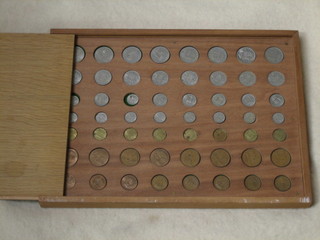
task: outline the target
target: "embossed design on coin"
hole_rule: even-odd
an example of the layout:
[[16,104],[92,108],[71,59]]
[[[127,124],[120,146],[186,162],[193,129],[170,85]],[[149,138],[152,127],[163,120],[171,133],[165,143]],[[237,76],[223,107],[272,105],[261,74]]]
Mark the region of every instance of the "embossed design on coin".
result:
[[278,176],[277,176],[274,181],[275,188],[280,191],[288,191],[291,187],[291,183],[290,179],[286,176],[282,175]]
[[158,191],[162,191],[166,189],[168,187],[169,183],[168,179],[163,175],[159,174],[159,175],[154,176],[151,181],[151,184],[154,189]]
[[138,47],[132,46],[128,46],[130,47],[127,47],[123,50],[122,55],[123,59],[128,63],[132,63],[130,64],[136,63],[140,61],[142,57],[142,53],[140,49]]
[[251,107],[255,105],[256,103],[256,99],[254,95],[252,94],[244,94],[241,99],[241,100],[243,104],[244,105],[248,107]]
[[250,149],[247,149],[242,153],[241,158],[244,164],[249,167],[256,167],[261,164],[262,158],[262,157],[259,151],[253,148],[248,148]]
[[254,62],[256,58],[256,54],[254,50],[252,48],[248,47],[241,47],[237,52],[237,57],[240,62],[247,64],[253,63]]
[[121,186],[126,190],[132,191],[133,190],[138,186],[138,180],[135,176],[131,174],[128,174],[124,176],[121,179]]
[[278,124],[282,124],[285,120],[285,118],[283,114],[281,113],[274,113],[272,117],[272,118],[274,122],[274,123]]
[[256,191],[260,189],[262,184],[261,185],[261,181],[259,177],[255,175],[249,175],[245,178],[244,183],[245,187],[249,190],[252,191]]
[[197,61],[199,57],[199,53],[196,48],[189,46],[188,46],[181,49],[179,54],[180,56],[181,61],[185,62],[186,63],[193,63]]
[[70,129],[69,127],[69,134],[68,135],[70,136],[68,137],[70,141],[72,141],[77,138],[78,133],[76,129],[71,127]]
[[164,71],[157,71],[153,73],[151,78],[153,83],[156,85],[161,86],[166,84],[167,82],[168,84],[169,79],[169,75]]
[[154,121],[158,123],[162,123],[166,121],[166,117],[167,118],[165,113],[163,112],[157,112],[156,114],[155,112],[153,119],[154,117]]
[[107,94],[103,93],[99,93],[94,97],[94,101],[96,105],[101,107],[107,105],[109,102],[109,96]]
[[273,64],[277,64],[282,62],[284,58],[284,55],[281,49],[277,47],[269,47],[265,52],[265,54],[264,54],[267,61]]
[[102,112],[99,112],[95,115],[95,119],[97,123],[102,123],[100,124],[107,122],[108,118],[106,113]]
[[97,84],[102,86],[106,85],[110,83],[112,79],[112,74],[107,70],[100,70],[96,72],[94,77],[95,81]]
[[168,49],[166,47],[162,46],[158,46],[152,49],[150,54],[151,58],[155,63],[160,63],[158,64],[164,63],[168,61],[170,57],[170,53]]
[[108,162],[110,157],[109,153],[106,149],[102,148],[96,148],[92,150],[89,155],[89,159],[92,165],[98,167],[100,167],[106,165]]
[[271,95],[269,100],[271,105],[274,107],[280,107],[284,105],[285,101],[284,97],[280,94],[276,94],[278,93]]
[[96,128],[93,133],[93,136],[95,139],[100,141],[106,139],[108,134],[107,133],[106,129],[105,129],[101,127],[97,128]]
[[196,130],[190,128],[186,129],[183,133],[183,135],[184,139],[191,142],[191,141],[195,141],[198,137],[198,132]]
[[138,94],[137,96],[135,93],[129,93],[125,95],[124,100],[125,104],[129,106],[134,106],[138,104],[139,100]]
[[197,84],[199,78],[198,77],[197,73],[193,71],[186,71],[182,73],[181,78],[182,82],[186,85],[189,86],[193,86]]
[[80,83],[82,79],[82,75],[80,71],[75,69],[73,73],[73,85],[76,85]]
[[229,189],[230,185],[230,181],[228,177],[224,175],[220,175],[216,176],[213,180],[213,184],[216,189],[221,191],[225,191],[225,190]]
[[215,112],[213,116],[214,123],[215,122],[219,124],[223,123],[224,121],[225,123],[226,118],[225,114],[221,112]]
[[278,87],[284,84],[285,82],[285,75],[282,73],[278,71],[273,71],[268,74],[268,82],[273,86]]
[[112,49],[106,46],[102,46],[100,47],[99,47],[95,50],[94,55],[95,60],[99,63],[107,63],[111,62],[114,56]]
[[291,161],[291,157],[290,153],[286,150],[282,148],[279,148],[275,150],[271,153],[271,160],[274,165],[280,167],[285,167],[289,165]]
[[152,134],[154,139],[154,140],[159,141],[164,141],[166,139],[167,135],[166,131],[165,130],[161,128],[158,128],[154,130]]
[[185,122],[190,123],[191,123],[195,122],[196,118],[196,115],[192,112],[185,112],[183,117]]
[[182,101],[184,105],[188,107],[192,107],[196,105],[197,101],[197,99],[195,95],[189,93],[185,94],[182,98]]
[[120,159],[121,163],[125,165],[130,167],[134,166],[138,164],[140,160],[140,155],[138,151],[136,149],[132,148],[128,148],[124,150],[123,150],[120,155]]
[[188,167],[193,167],[197,166],[200,162],[201,157],[198,151],[194,149],[190,148],[184,150],[183,151],[180,156],[180,159],[183,164],[184,165]]
[[68,167],[72,167],[73,166],[77,163],[78,159],[79,155],[78,157],[78,153],[75,149],[69,148],[68,151]]
[[164,149],[160,148],[156,148],[158,149],[153,150],[150,155],[150,162],[159,167],[162,167],[168,164],[170,160],[170,155],[168,151]]
[[154,95],[152,99],[153,100],[153,104],[157,106],[165,106],[167,104],[168,100],[167,96],[165,94],[161,93],[158,93]]
[[210,79],[211,83],[215,86],[222,86],[226,84],[227,80],[227,76],[224,72],[220,71],[215,71],[210,74]]
[[208,52],[208,57],[211,62],[219,64],[220,63],[222,63],[226,61],[228,56],[226,50],[224,48],[220,47],[212,47]]
[[124,134],[123,134],[126,140],[131,141],[135,140],[138,136],[138,133],[136,129],[134,128],[127,128],[124,132]]
[[73,111],[70,115],[70,122],[73,123],[77,122],[78,118],[78,115],[75,113]]
[[221,148],[213,150],[210,156],[210,159],[213,165],[220,168],[225,167],[230,164],[231,158],[231,157],[228,151],[227,151],[224,149]]
[[78,95],[76,94],[72,94],[72,96],[71,100],[72,106],[75,106],[79,104],[80,103],[80,99]]
[[285,141],[287,137],[287,135],[285,131],[286,130],[281,129],[277,129],[273,131],[272,135],[275,140],[281,142]]
[[217,128],[219,129],[215,129],[213,133],[213,137],[216,141],[221,142],[226,141],[227,137],[227,131],[225,129]]
[[241,84],[248,87],[249,86],[251,86],[255,84],[256,82],[256,76],[253,72],[249,71],[246,71],[242,72],[239,76],[239,80]]
[[183,179],[182,184],[185,189],[191,191],[195,190],[199,187],[200,183],[199,179],[194,175],[191,174],[186,176]]
[[140,81],[141,77],[140,79],[140,75],[137,71],[131,70],[127,71],[123,76],[123,80],[127,85],[132,86],[137,85]]
[[107,179],[101,174],[96,174],[94,175],[90,178],[90,179],[89,183],[91,188],[95,190],[101,190],[105,188],[107,184]]
[[214,104],[214,105],[219,107],[220,106],[224,106],[226,104],[227,100],[224,94],[218,93],[216,94],[214,94],[211,99],[212,104]]
[[75,59],[76,63],[78,63],[82,61],[85,57],[86,53],[85,55],[85,50],[80,46],[76,46],[75,49]]
[[244,122],[249,123],[247,124],[251,124],[255,122],[256,120],[256,115],[252,112],[246,112],[243,116]]
[[126,116],[124,117],[126,122],[131,123],[132,123],[136,122],[137,118],[137,114],[134,112],[128,112],[124,115]]
[[247,129],[244,133],[243,135],[244,139],[250,142],[253,142],[257,140],[258,138],[258,134],[256,130],[252,129]]

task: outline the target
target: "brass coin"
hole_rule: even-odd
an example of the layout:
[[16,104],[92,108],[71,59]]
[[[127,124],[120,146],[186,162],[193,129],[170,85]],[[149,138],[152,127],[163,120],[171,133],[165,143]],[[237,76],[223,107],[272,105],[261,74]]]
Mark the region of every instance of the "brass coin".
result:
[[213,180],[213,183],[214,187],[218,190],[224,191],[228,189],[230,186],[230,181],[228,177],[224,175],[220,175],[216,176]]
[[191,190],[189,191],[195,190],[199,187],[200,183],[199,179],[194,175],[190,175],[192,174],[188,175],[184,177],[182,182],[183,186],[186,190]]
[[219,129],[214,130],[213,134],[213,138],[217,141],[222,142],[226,140],[227,138],[227,131],[224,129],[219,128]]
[[106,149],[102,148],[97,148],[93,150],[92,150],[89,155],[89,159],[92,165],[99,167],[103,166],[107,164],[109,160],[109,153]]
[[249,175],[245,178],[244,183],[246,188],[251,191],[255,191],[260,189],[261,187],[261,182],[260,178],[255,175]]
[[216,149],[213,151],[212,152],[210,158],[213,165],[217,167],[225,167],[230,163],[231,157],[229,153],[225,149],[219,148],[221,149]]
[[184,139],[188,141],[193,141],[197,139],[198,135],[197,131],[193,129],[189,128],[190,129],[186,129],[183,134]]
[[161,128],[158,128],[154,130],[153,133],[153,138],[158,141],[162,141],[166,139],[167,135],[166,131],[165,130]]
[[71,127],[70,129],[69,127],[69,140],[72,141],[77,138],[78,133],[76,129]]
[[150,155],[150,161],[155,165],[159,167],[162,167],[168,164],[170,160],[170,156],[169,152],[164,149],[160,148],[153,150],[151,154]]
[[100,128],[96,128],[93,133],[93,136],[95,139],[100,141],[106,139],[107,135],[107,133],[106,129],[99,127]]
[[138,164],[140,160],[140,156],[139,152],[135,149],[131,148],[126,148],[128,149],[123,150],[120,155],[120,159],[123,164],[127,166],[134,166]]
[[159,175],[161,174],[154,176],[151,181],[151,184],[154,189],[158,191],[160,191],[165,190],[168,186],[169,183],[167,178],[163,175]]
[[257,140],[258,136],[258,134],[256,130],[252,129],[247,129],[244,133],[243,135],[245,140],[250,141],[248,142],[253,142]]
[[279,175],[281,176],[277,176],[274,181],[274,184],[277,190],[282,191],[288,191],[291,187],[291,182],[289,178],[283,175]]
[[75,165],[77,163],[78,159],[78,153],[75,149],[69,148],[68,151],[68,166],[71,167]]
[[99,190],[103,189],[107,185],[107,181],[105,177],[104,176],[100,174],[97,174],[92,176],[89,182],[91,188],[95,190]]
[[185,149],[182,153],[181,152],[180,159],[183,164],[184,165],[188,167],[194,167],[198,165],[200,161],[201,158],[199,152],[194,149],[190,148],[189,149]]
[[126,140],[131,141],[135,140],[138,136],[138,133],[136,129],[132,128],[127,128],[124,132],[124,134],[123,134]]
[[130,191],[135,189],[138,185],[138,181],[136,177],[134,175],[130,174],[123,176],[121,180],[121,186],[126,190],[130,190]]
[[291,161],[291,157],[289,152],[284,149],[280,148],[279,148],[275,150],[271,153],[271,160],[274,165],[280,167],[286,167]]
[[248,148],[250,149],[247,149],[243,152],[241,157],[244,164],[249,167],[255,167],[261,164],[262,158],[260,152],[257,150],[252,148]]
[[287,137],[287,136],[286,132],[282,129],[277,129],[273,131],[272,135],[274,139],[275,140],[281,142],[285,141]]
[[76,182],[76,180],[74,176],[72,175],[67,175],[67,179],[66,184],[67,182],[67,188],[73,188],[75,186]]

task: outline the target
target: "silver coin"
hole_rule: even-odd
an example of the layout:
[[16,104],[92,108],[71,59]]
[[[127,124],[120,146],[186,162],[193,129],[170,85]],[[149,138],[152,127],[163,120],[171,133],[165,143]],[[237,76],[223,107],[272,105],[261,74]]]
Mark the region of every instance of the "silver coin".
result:
[[182,101],[184,105],[188,107],[192,107],[196,105],[197,101],[197,99],[195,95],[188,93],[189,94],[185,94],[182,98]]
[[111,48],[104,46],[100,46],[102,47],[99,47],[95,50],[94,55],[95,60],[99,63],[109,63],[107,62],[113,61],[112,60],[114,56],[113,50]]
[[251,107],[255,105],[256,103],[256,99],[254,95],[252,94],[245,94],[242,96],[242,100],[241,98],[243,105],[244,105],[248,107]]
[[164,85],[169,82],[169,78],[168,74],[164,71],[157,71],[152,74],[152,81],[154,84],[159,86]]
[[73,111],[70,115],[70,122],[73,123],[77,122],[78,118],[78,115],[75,113]]
[[188,46],[181,49],[179,54],[182,61],[186,63],[193,63],[197,61],[199,57],[199,53],[196,48],[189,46]]
[[80,71],[78,70],[74,70],[73,75],[73,84],[76,85],[80,83],[82,79],[82,75]]
[[282,73],[278,71],[273,71],[268,74],[268,81],[272,86],[276,86],[277,87],[283,85],[285,81],[285,75]]
[[134,112],[128,112],[124,115],[126,116],[124,117],[126,122],[131,123],[136,122],[137,118],[137,114]]
[[196,117],[195,113],[191,112],[185,112],[183,117],[185,122],[190,123],[192,123],[196,121]]
[[95,115],[95,119],[97,123],[103,123],[107,122],[108,118],[107,114],[104,112],[99,112]]
[[138,84],[140,81],[140,74],[138,72],[131,70],[129,71],[128,71],[123,75],[123,79],[126,84],[130,86],[132,86]]
[[211,83],[215,86],[223,86],[227,81],[227,76],[224,72],[220,71],[215,71],[210,74],[210,79]]
[[246,71],[242,72],[239,76],[239,80],[242,85],[247,86],[251,86],[255,84],[256,82],[256,76],[253,72],[249,71]]
[[244,63],[249,64],[255,61],[256,57],[256,53],[255,52],[252,48],[248,47],[241,47],[237,52],[237,57],[240,62]]
[[156,114],[155,112],[153,119],[154,117],[154,121],[158,123],[162,123],[166,121],[166,117],[167,118],[165,113],[163,112],[157,112]]
[[131,94],[127,94],[125,98],[126,105],[127,103],[129,106],[133,106],[137,105],[139,101],[139,97],[135,94],[133,93],[129,93]]
[[162,106],[166,105],[168,100],[166,95],[161,93],[157,93],[159,94],[155,94],[153,97],[153,101],[154,105],[158,106]]
[[76,63],[78,63],[82,61],[85,57],[85,51],[82,47],[78,46],[76,46],[75,49],[75,59]]
[[284,97],[280,94],[275,94],[271,95],[269,100],[271,105],[274,107],[280,107],[284,105],[285,101]]
[[140,61],[142,57],[142,53],[141,50],[137,47],[133,46],[129,46],[124,49],[122,53],[122,56],[125,61],[129,63],[136,63]]
[[220,47],[214,47],[210,49],[208,53],[208,58],[209,58],[211,62],[219,64],[220,63],[222,63],[226,61],[228,56],[226,50],[224,48]]
[[79,104],[80,100],[80,99],[77,95],[73,94],[72,93],[72,97],[71,101],[73,106],[75,106]]
[[273,64],[277,64],[282,62],[284,58],[284,55],[281,49],[277,47],[269,47],[265,52],[265,57],[267,61]]
[[249,124],[251,124],[255,122],[256,120],[256,115],[252,112],[246,112],[243,116],[244,123],[245,122]]
[[112,79],[112,75],[109,71],[105,70],[101,70],[97,71],[94,78],[95,78],[95,82],[100,85],[106,85],[110,83]]
[[103,93],[99,93],[94,97],[94,101],[97,106],[104,106],[108,104],[109,100],[109,98],[107,94]]
[[216,94],[214,94],[211,99],[212,104],[214,104],[216,106],[222,106],[226,104],[227,100],[224,94],[218,93]]
[[196,84],[198,81],[198,76],[196,72],[192,71],[186,71],[182,73],[181,78],[182,82],[186,85],[188,86],[192,86]]
[[225,122],[226,118],[225,114],[221,112],[216,112],[215,114],[214,112],[213,119],[216,123],[222,124],[221,123]]
[[283,114],[278,112],[279,113],[274,113],[272,117],[274,123],[278,124],[282,124],[285,120],[285,118]]
[[158,64],[164,63],[168,61],[170,57],[170,53],[168,49],[165,47],[161,46],[157,46],[151,50],[151,59],[156,63],[160,63]]

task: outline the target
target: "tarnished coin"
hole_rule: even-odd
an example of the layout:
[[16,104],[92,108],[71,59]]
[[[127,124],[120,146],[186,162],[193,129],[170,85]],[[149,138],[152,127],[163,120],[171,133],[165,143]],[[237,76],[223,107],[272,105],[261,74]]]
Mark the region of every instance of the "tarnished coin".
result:
[[185,112],[183,117],[185,122],[190,123],[191,123],[195,122],[196,118],[196,115],[192,112]]
[[165,106],[167,104],[168,100],[167,96],[165,94],[161,93],[158,93],[154,95],[152,101],[153,99],[153,104],[157,106]]
[[225,114],[221,112],[216,112],[213,114],[213,118],[214,122],[218,123],[219,124],[223,123],[224,121],[225,123],[226,118]]
[[255,105],[256,103],[256,99],[254,95],[252,94],[244,94],[241,99],[242,102],[244,106],[251,107]]
[[114,55],[113,50],[110,48],[106,46],[100,46],[102,47],[98,47],[94,52],[94,56],[95,60],[99,63],[107,63],[111,61],[113,59]]
[[82,75],[80,71],[78,70],[74,70],[73,75],[73,85],[76,85],[80,83],[82,79]]
[[220,71],[215,71],[210,74],[210,79],[211,83],[215,86],[222,86],[226,84],[227,80],[227,76],[224,72]]
[[224,149],[221,148],[213,150],[210,156],[210,159],[213,165],[217,167],[225,167],[230,163],[231,159],[231,157],[228,151],[227,151]]
[[286,150],[282,148],[279,148],[275,150],[271,153],[271,160],[274,165],[278,167],[285,167],[289,165],[291,161],[291,157],[290,153]]
[[107,133],[106,129],[105,129],[101,127],[97,128],[93,131],[93,136],[95,139],[100,141],[106,139],[108,134]]
[[285,75],[282,73],[278,71],[273,71],[268,74],[268,82],[273,86],[279,87],[280,86],[284,84],[285,82]]
[[95,73],[95,77],[94,78],[96,83],[102,86],[106,85],[110,83],[112,79],[112,74],[107,70],[100,70]]
[[158,123],[162,123],[166,121],[166,117],[167,118],[165,113],[163,112],[157,112],[156,114],[155,112],[153,119],[154,117],[154,121]]
[[167,82],[168,84],[169,79],[169,75],[164,71],[157,71],[153,73],[151,78],[153,83],[156,85],[161,86],[166,84]]
[[219,129],[215,129],[213,133],[213,138],[217,141],[222,142],[226,140],[227,138],[227,131],[225,129],[217,128]]
[[280,107],[284,105],[285,101],[284,97],[281,95],[276,93],[276,94],[271,95],[269,100],[271,105],[274,107]]
[[277,124],[282,124],[285,120],[285,118],[283,114],[278,112],[279,113],[274,113],[272,117],[273,122]]
[[218,93],[216,94],[214,94],[211,99],[212,104],[214,104],[216,106],[222,106],[226,104],[227,100],[224,94]]
[[85,57],[86,53],[85,55],[85,50],[81,47],[80,46],[76,46],[75,49],[75,59],[76,63],[78,63],[82,61]]
[[129,106],[134,106],[138,104],[139,100],[138,94],[137,96],[135,93],[129,93],[125,95],[124,100],[125,104]]
[[255,167],[259,165],[260,165],[261,161],[262,161],[262,157],[259,151],[253,148],[249,148],[242,152],[241,158],[244,164],[249,167]]
[[278,176],[277,176],[274,181],[275,188],[280,191],[288,191],[291,187],[291,183],[290,179],[286,176],[282,175]]
[[101,107],[107,105],[109,102],[109,96],[105,93],[99,93],[94,97],[94,101],[96,105]]
[[121,163],[127,166],[134,166],[138,164],[140,160],[140,156],[139,152],[135,149],[131,148],[126,148],[128,149],[123,150],[120,155],[120,159]]
[[256,58],[256,54],[254,50],[252,48],[248,47],[241,47],[237,52],[237,57],[240,62],[247,64],[253,63],[254,62]]
[[71,100],[72,106],[75,106],[79,104],[80,103],[80,99],[78,95],[76,94],[72,94],[72,96]]
[[158,191],[162,191],[166,189],[168,186],[169,182],[167,178],[163,175],[159,174],[159,175],[154,176],[151,181],[151,184],[154,189]]
[[277,47],[269,47],[265,52],[265,54],[264,54],[267,61],[274,64],[277,64],[282,62],[284,58],[284,55],[281,49]]
[[156,148],[158,149],[153,150],[150,155],[150,162],[159,167],[162,167],[168,164],[170,160],[170,155],[168,151],[164,149],[160,148]]
[[109,153],[106,149],[102,148],[96,148],[92,150],[89,155],[89,159],[92,165],[98,167],[100,167],[106,165],[108,162],[110,157]]
[[132,123],[136,122],[137,118],[137,114],[134,112],[128,112],[124,115],[126,116],[124,117],[126,122],[131,123]]
[[76,180],[74,176],[69,174],[67,176],[66,185],[68,186],[66,187],[70,189],[74,187],[76,183]]
[[249,124],[251,124],[255,122],[256,120],[256,115],[252,112],[246,112],[243,116],[244,123],[245,122]]
[[101,174],[96,174],[94,175],[90,178],[90,179],[89,183],[91,188],[95,190],[101,190],[105,188],[107,184],[107,179]]
[[184,84],[188,86],[192,86],[197,84],[199,78],[198,77],[197,73],[193,71],[187,71],[183,72],[181,76],[181,80]]
[[224,48],[220,47],[212,47],[208,52],[208,57],[211,62],[219,64],[220,63],[222,63],[226,61],[228,56],[226,50]]
[[166,139],[167,135],[166,131],[165,130],[161,128],[158,128],[154,130],[152,134],[154,139],[157,141],[162,141]]
[[190,128],[186,129],[183,133],[183,136],[185,140],[190,141],[194,141],[196,140],[198,136],[198,132],[196,130]]
[[131,141],[135,140],[138,136],[138,133],[136,129],[134,128],[127,128],[124,132],[123,136],[124,136],[126,140]]
[[253,142],[257,140],[258,138],[258,134],[256,130],[252,129],[249,129],[245,130],[245,131],[243,135],[244,139],[250,142]]
[[282,129],[277,129],[273,131],[272,135],[274,139],[275,140],[281,142],[285,141],[287,137],[287,136],[286,132]]
[[69,127],[69,134],[68,135],[70,136],[68,137],[70,141],[72,141],[77,138],[78,133],[76,129],[71,127],[70,129]]
[[201,157],[198,151],[194,149],[190,148],[184,150],[183,151],[180,155],[180,159],[183,164],[184,165],[188,167],[193,167],[197,166],[200,162]]
[[199,187],[200,183],[199,179],[194,175],[190,175],[192,174],[185,176],[183,179],[182,184],[185,189],[191,191],[195,190]]
[[78,115],[75,113],[73,111],[70,115],[70,122],[73,123],[77,122],[78,118]]
[[261,181],[259,177],[255,175],[249,175],[245,178],[244,183],[245,187],[249,190],[251,191],[255,191],[260,189],[262,184],[261,185]]
[[124,49],[122,53],[122,56],[125,61],[129,63],[136,63],[140,61],[142,57],[142,53],[141,50],[137,47],[133,46],[129,46]]
[[123,76],[123,80],[126,84],[130,86],[137,85],[140,81],[141,78],[139,73],[136,71],[130,70],[126,72]]
[[196,48],[189,46],[188,46],[181,49],[179,54],[181,61],[185,62],[186,63],[193,63],[197,61],[199,57],[199,53]]
[[95,119],[97,123],[103,123],[107,122],[108,118],[106,113],[104,112],[99,112],[95,115]]
[[75,149],[69,148],[68,151],[68,167],[72,167],[73,166],[77,163],[78,159],[79,156],[77,151]]
[[138,186],[138,180],[135,176],[131,174],[128,174],[124,176],[121,179],[121,186],[126,190],[132,191],[133,190]]
[[223,191],[227,190],[230,186],[230,181],[228,177],[224,175],[220,175],[216,176],[213,180],[213,183],[214,187],[218,190]]
[[251,86],[255,84],[256,82],[256,76],[253,72],[249,71],[246,71],[242,72],[239,76],[239,80],[242,85],[247,86]]
[[185,106],[190,107],[192,107],[196,105],[197,101],[197,97],[195,95],[189,93],[185,94],[182,98],[182,102]]
[[170,57],[170,53],[168,49],[166,47],[162,46],[157,46],[152,49],[150,54],[151,58],[155,63],[160,63],[158,64],[164,63],[168,61]]

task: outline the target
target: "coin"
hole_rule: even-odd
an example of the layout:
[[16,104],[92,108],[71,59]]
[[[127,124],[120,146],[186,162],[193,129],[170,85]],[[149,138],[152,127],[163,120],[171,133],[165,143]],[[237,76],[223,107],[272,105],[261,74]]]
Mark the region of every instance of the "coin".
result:
[[126,148],[128,149],[123,150],[120,155],[120,159],[121,163],[127,166],[134,166],[138,164],[140,160],[140,156],[139,152],[135,149],[131,148]]
[[123,76],[123,80],[126,84],[130,86],[137,85],[140,81],[140,74],[136,71],[130,70],[126,72],[125,73]]
[[224,72],[220,71],[215,71],[210,74],[210,79],[211,83],[215,86],[222,86],[226,84],[227,80],[227,76]]
[[93,175],[90,179],[89,183],[91,188],[95,190],[101,190],[106,187],[107,183],[107,181],[105,177],[103,175],[99,174],[94,174],[96,175]]
[[163,112],[157,112],[156,114],[155,112],[153,119],[154,117],[154,121],[158,123],[162,123],[166,121],[166,114]]
[[97,123],[103,123],[107,122],[108,118],[106,113],[102,112],[98,112],[95,116],[95,119]]
[[75,113],[73,111],[70,115],[70,122],[73,123],[77,122],[78,118],[78,115]]
[[284,58],[284,55],[281,49],[276,47],[269,47],[265,52],[265,54],[264,54],[267,61],[274,64],[277,64],[282,62]]
[[169,79],[169,75],[164,71],[157,71],[153,73],[151,78],[153,83],[156,85],[161,86],[166,84],[167,82],[168,84]]
[[190,191],[195,190],[199,187],[200,183],[199,179],[194,175],[190,175],[192,174],[185,176],[183,179],[182,184],[185,189]]
[[168,100],[167,96],[165,94],[161,93],[158,93],[154,95],[152,101],[153,99],[153,104],[157,106],[165,106],[167,104]]
[[170,57],[170,53],[168,49],[166,47],[162,46],[157,46],[152,49],[150,54],[151,58],[155,63],[160,63],[158,64],[164,63],[168,61]]
[[226,50],[224,48],[220,47],[212,47],[208,52],[208,57],[211,62],[219,64],[220,63],[222,63],[226,61],[228,56]]
[[133,46],[129,46],[124,49],[122,53],[122,56],[125,61],[129,63],[136,63],[140,61],[142,57],[142,53],[141,50],[137,47]]
[[244,133],[243,135],[244,139],[250,142],[253,142],[257,140],[258,138],[258,134],[256,130],[252,129],[247,129]]
[[183,72],[181,76],[181,80],[184,84],[188,86],[192,86],[197,84],[199,78],[198,77],[197,73],[193,71],[187,71]]
[[259,151],[255,149],[251,148],[247,148],[242,154],[241,157],[244,164],[249,167],[255,167],[259,165],[260,165],[261,161],[262,161],[262,157]]
[[67,183],[67,188],[69,188],[69,189],[74,187],[76,183],[76,180],[74,176],[69,174],[67,176],[66,185]]
[[153,150],[150,155],[150,162],[159,167],[162,167],[168,164],[170,160],[170,155],[168,151],[164,149],[160,148],[156,148],[158,149]]
[[131,141],[135,140],[138,136],[138,133],[136,129],[134,128],[127,128],[124,132],[123,136],[124,136],[126,140]]
[[256,82],[256,76],[253,72],[249,71],[245,71],[240,74],[238,80],[239,78],[240,83],[245,86],[251,86],[255,84]]
[[241,47],[237,52],[237,57],[240,62],[247,64],[253,63],[254,62],[256,58],[256,54],[254,50],[252,48],[248,47]]
[[214,187],[218,190],[223,191],[227,190],[230,186],[230,181],[228,177],[224,175],[220,175],[216,176],[213,180],[213,183]]
[[220,124],[224,122],[225,122],[226,118],[225,114],[221,112],[215,112],[213,116],[213,120],[217,123]]
[[244,183],[245,187],[249,190],[251,191],[255,191],[260,189],[261,187],[261,181],[259,177],[255,175],[249,175],[245,178]]
[[110,83],[112,79],[112,75],[109,71],[105,70],[100,70],[96,72],[94,77],[95,81],[97,84],[102,86],[106,85]]
[[73,85],[76,85],[80,83],[82,79],[82,75],[80,71],[78,70],[74,70],[73,75]]
[[77,163],[78,159],[79,156],[77,151],[75,149],[69,148],[68,151],[68,167],[72,167],[73,166]]
[[183,133],[183,136],[185,140],[189,141],[193,141],[197,139],[198,135],[197,131],[193,129],[189,128],[190,129],[186,129]]
[[167,178],[163,175],[159,174],[159,175],[154,176],[151,181],[151,184],[154,189],[158,191],[162,191],[166,189],[168,186],[169,182]]
[[80,103],[80,99],[78,95],[74,94],[72,94],[72,96],[71,100],[72,106],[75,106],[79,104]]
[[288,191],[291,187],[291,183],[290,179],[286,176],[282,175],[278,176],[277,176],[274,181],[275,188],[280,191]]
[[113,59],[114,55],[113,50],[110,48],[106,46],[100,46],[102,47],[98,47],[94,52],[94,56],[95,60],[99,63],[107,63],[111,61]]
[[188,167],[193,167],[197,166],[200,162],[201,157],[198,151],[194,149],[190,148],[183,150],[181,154],[180,155],[180,159],[183,164],[184,165]]
[[107,105],[109,102],[109,96],[107,94],[103,93],[99,93],[94,97],[94,101],[96,105],[101,107]]
[[277,141],[282,142],[286,140],[287,136],[286,132],[282,129],[278,129],[274,130],[272,134],[273,138]]
[[85,50],[80,46],[76,46],[75,49],[75,59],[76,63],[78,63],[82,61],[85,57]]
[[272,95],[271,95],[269,100],[271,105],[274,107],[280,107],[284,105],[285,101],[284,97],[282,95],[278,94],[274,94]]
[[128,112],[124,115],[126,116],[124,117],[126,122],[131,123],[135,122],[137,119],[137,114],[134,112]]
[[241,99],[241,100],[243,104],[244,105],[248,107],[251,107],[255,105],[256,104],[256,100],[254,95],[250,94],[244,94]]
[[138,104],[139,100],[139,99],[138,95],[137,95],[133,93],[129,93],[125,95],[124,100],[125,104],[129,106],[134,106]]
[[221,148],[213,150],[210,156],[210,159],[213,165],[217,167],[225,167],[230,163],[231,159],[231,157],[229,153],[224,149]]
[[281,113],[274,113],[272,117],[272,119],[274,122],[274,123],[278,124],[282,124],[285,120],[285,118],[283,114]]
[[121,186],[126,190],[132,191],[133,190],[138,186],[138,181],[136,177],[135,176],[131,174],[128,174],[124,176],[121,179]]
[[221,106],[225,105],[227,101],[225,95],[220,93],[216,93],[218,94],[214,94],[211,99],[212,104],[214,104],[216,106]]
[[165,130],[161,128],[158,128],[154,130],[152,135],[153,135],[154,140],[158,141],[162,141],[166,139],[167,135],[166,131]]
[[101,127],[97,128],[93,131],[93,136],[95,139],[100,141],[106,139],[107,135],[108,135],[106,129],[105,129]]
[[284,84],[285,82],[285,75],[282,73],[278,71],[273,71],[268,74],[268,82],[273,86],[279,87],[280,86]]
[[252,112],[246,112],[243,116],[244,121],[249,124],[251,124],[255,122],[256,120],[256,115]]
[[286,150],[282,148],[279,148],[275,150],[271,153],[271,160],[274,165],[278,167],[285,167],[289,165],[291,161],[291,157],[290,153]]
[[226,140],[227,138],[227,131],[225,129],[217,128],[219,129],[215,129],[213,133],[213,138],[217,141],[221,142]]
[[69,140],[72,141],[77,138],[78,133],[76,129],[71,127],[70,129],[69,127]]
[[185,122],[190,123],[191,123],[195,122],[196,118],[196,115],[192,112],[185,112],[183,117]]
[[92,150],[89,155],[89,159],[92,165],[98,167],[100,167],[106,165],[108,162],[110,157],[109,153],[106,149],[102,148],[96,148]]
[[179,54],[180,56],[181,61],[185,62],[186,63],[193,63],[197,61],[199,57],[199,54],[196,48],[189,46],[188,46],[181,49]]
[[192,107],[196,105],[197,101],[197,99],[195,95],[189,93],[185,94],[182,98],[182,102],[185,106],[190,107]]

